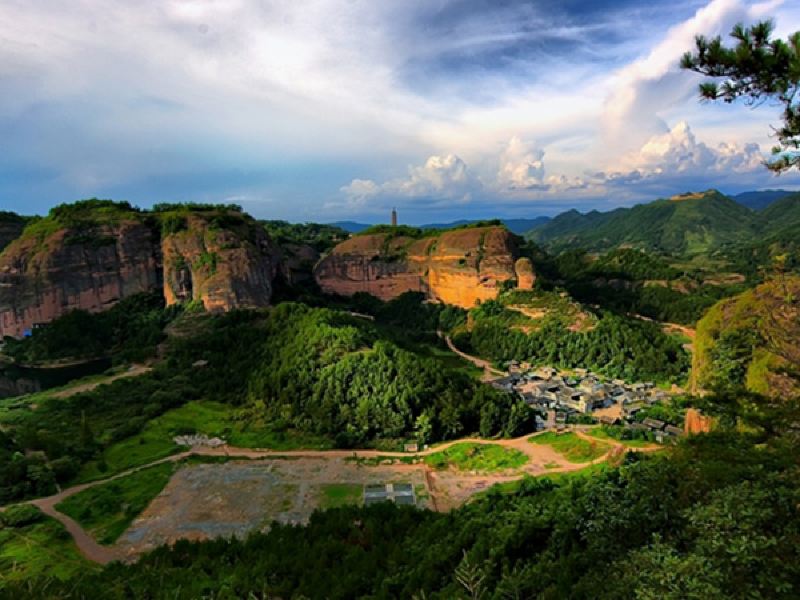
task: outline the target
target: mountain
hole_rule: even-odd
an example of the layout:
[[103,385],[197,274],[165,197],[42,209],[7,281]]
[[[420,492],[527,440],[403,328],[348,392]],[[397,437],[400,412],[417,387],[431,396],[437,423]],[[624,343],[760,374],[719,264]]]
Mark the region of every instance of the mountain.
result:
[[127,203],[93,199],[54,207],[46,217],[31,219],[22,232],[0,252],[0,335],[17,337],[74,309],[96,312],[106,310],[122,299],[139,293],[161,290],[168,304],[179,302],[200,302],[209,310],[264,306],[270,302],[273,281],[280,264],[279,250],[272,242],[264,229],[249,216],[227,206],[161,205],[152,211],[141,211]]
[[761,211],[776,201],[789,195],[795,193],[790,191],[777,189],[779,190],[772,190],[752,191],[741,193],[731,197],[738,203],[755,211]]
[[800,347],[797,342],[800,336],[800,276],[786,276],[768,281],[737,296],[720,301],[710,309],[697,325],[691,382],[694,393],[720,386],[732,386],[741,385],[752,391],[777,398],[789,398],[800,392],[800,381],[798,377],[800,366]]
[[[522,235],[537,227],[551,221],[550,217],[543,216],[539,216],[534,218],[528,219],[523,218],[517,219],[499,219],[511,232],[518,235]],[[443,223],[432,223],[421,225],[418,228],[425,229],[450,229],[479,222],[479,220],[469,220],[464,219]],[[360,233],[373,225],[366,224],[350,221],[340,221],[329,224],[333,226],[339,227],[351,233]]]
[[338,222],[328,223],[328,225],[340,228],[350,233],[359,233],[364,230],[372,226],[371,224],[367,224],[350,221],[336,221]]
[[314,269],[314,275],[321,289],[329,293],[347,296],[360,292],[366,292],[384,300],[391,300],[408,291],[425,293],[430,299],[471,309],[478,302],[495,298],[507,281],[531,290],[535,278],[529,259],[519,257],[515,236],[501,226],[488,227],[469,227],[433,233],[411,228],[398,228],[398,232],[381,232],[356,235],[336,246]]
[[794,228],[800,225],[800,193],[793,193],[774,202],[761,211],[759,215],[761,222],[761,229],[765,235],[769,235],[782,232],[790,228]]
[[751,238],[758,229],[755,213],[714,189],[705,192],[685,194],[627,208],[621,208],[603,213],[595,211],[584,214],[571,210],[532,230],[527,236],[555,251],[578,247],[594,251],[602,251],[623,245],[672,254],[697,254],[710,251],[726,243],[732,243]]
[[[511,232],[519,235],[523,235],[533,229],[550,221],[552,218],[545,216],[540,216],[530,219],[521,218],[519,219],[499,219]],[[479,222],[476,220],[458,220],[447,223],[433,223],[420,226],[423,229],[450,229]]]

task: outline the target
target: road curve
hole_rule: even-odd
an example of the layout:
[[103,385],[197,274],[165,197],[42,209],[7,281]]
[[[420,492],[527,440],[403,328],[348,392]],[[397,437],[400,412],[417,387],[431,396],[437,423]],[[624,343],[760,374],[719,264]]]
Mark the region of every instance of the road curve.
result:
[[[125,558],[112,547],[102,546],[74,520],[56,509],[59,503],[78,493],[157,465],[169,462],[178,462],[192,456],[221,456],[254,459],[289,457],[318,458],[406,458],[424,457],[447,449],[457,444],[466,443],[502,446],[520,451],[530,458],[537,458],[537,447],[528,440],[544,431],[511,439],[466,438],[445,442],[415,453],[368,450],[304,450],[282,451],[263,449],[251,449],[225,446],[216,448],[200,446],[133,468],[118,473],[110,477],[80,484],[67,488],[54,495],[24,502],[36,506],[45,514],[61,522],[73,538],[80,553],[89,560],[102,565]],[[584,439],[609,446],[609,450],[593,461],[584,463],[565,463],[558,467],[546,470],[548,474],[576,471],[605,461],[614,454],[625,448],[621,443],[609,440],[597,440],[576,429],[575,434]],[[518,474],[510,475],[495,474],[478,476],[464,474],[465,479],[479,478],[494,483],[518,480],[528,474],[523,466]],[[660,446],[626,449],[633,451],[648,451],[659,450]]]

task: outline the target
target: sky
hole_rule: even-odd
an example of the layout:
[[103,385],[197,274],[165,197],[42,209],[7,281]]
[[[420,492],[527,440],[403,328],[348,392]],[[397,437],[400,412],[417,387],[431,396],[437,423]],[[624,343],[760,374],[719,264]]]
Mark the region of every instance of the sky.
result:
[[800,3],[794,1],[692,0],[136,0],[1,0],[0,5],[0,209],[40,215],[56,204],[92,197],[126,200],[145,208],[156,202],[231,202],[260,218],[326,222],[345,220],[385,223],[396,206],[402,222],[414,224],[459,219],[553,215],[571,208],[605,210],[684,192],[716,188],[728,193],[771,188],[800,189],[800,174],[771,175],[761,164],[774,143],[769,126],[779,124],[780,107],[769,103],[755,108],[698,101],[700,76],[677,68],[681,55],[692,48],[695,34],[726,35],[735,23],[772,19],[781,38],[800,29]]

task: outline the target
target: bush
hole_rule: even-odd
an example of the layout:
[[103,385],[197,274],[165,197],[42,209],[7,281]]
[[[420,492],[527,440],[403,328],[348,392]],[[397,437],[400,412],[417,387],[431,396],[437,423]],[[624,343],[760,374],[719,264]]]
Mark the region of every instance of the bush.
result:
[[43,520],[45,515],[37,508],[28,504],[22,504],[9,507],[4,512],[0,512],[0,522],[7,527],[17,528],[32,524]]

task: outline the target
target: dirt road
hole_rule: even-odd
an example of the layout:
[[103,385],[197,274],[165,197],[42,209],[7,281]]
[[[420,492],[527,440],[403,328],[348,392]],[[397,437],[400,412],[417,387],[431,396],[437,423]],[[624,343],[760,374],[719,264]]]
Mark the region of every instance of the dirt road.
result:
[[139,364],[135,364],[123,372],[101,379],[101,380],[74,386],[52,393],[52,396],[58,398],[65,398],[80,393],[90,391],[98,387],[112,382],[118,379],[138,376],[151,371],[153,367]]
[[[282,451],[228,447],[212,448],[201,446],[122,472],[110,477],[69,487],[52,496],[28,501],[49,516],[61,522],[73,538],[80,552],[88,559],[100,564],[126,559],[115,547],[100,546],[78,523],[55,508],[60,502],[78,493],[162,463],[180,461],[192,456],[225,456],[231,458],[262,459],[296,458],[319,459],[378,458],[422,458],[462,443],[489,444],[520,451],[528,457],[528,463],[512,472],[492,473],[463,472],[454,470],[433,471],[425,463],[393,465],[400,470],[422,469],[435,510],[446,511],[465,502],[475,493],[498,483],[514,481],[528,475],[536,476],[576,471],[601,462],[625,449],[622,444],[609,440],[598,440],[578,430],[574,431],[579,437],[608,448],[607,452],[593,461],[584,463],[570,463],[549,446],[533,444],[528,440],[537,434],[529,434],[513,439],[499,439],[465,438],[442,443],[416,453],[390,452],[375,450],[306,450]],[[651,451],[661,448],[657,447],[628,450]]]
[[456,354],[484,371],[483,380],[489,380],[498,377],[502,377],[507,375],[507,373],[493,367],[489,361],[470,355],[458,349],[452,341],[449,335],[444,334],[441,332],[437,332],[440,336],[444,338],[449,349]]

